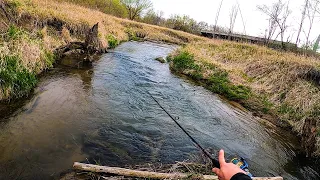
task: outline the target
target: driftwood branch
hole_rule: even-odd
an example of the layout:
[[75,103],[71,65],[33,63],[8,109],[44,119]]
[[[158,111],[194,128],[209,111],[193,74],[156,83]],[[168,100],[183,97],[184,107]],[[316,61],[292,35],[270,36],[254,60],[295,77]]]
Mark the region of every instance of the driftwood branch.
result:
[[[112,174],[117,175],[129,177],[145,178],[156,179],[183,179],[193,177],[189,175],[191,174],[179,173],[162,173],[143,171],[133,170],[115,167],[99,166],[98,165],[86,164],[75,162],[73,166],[74,169],[79,170],[91,172],[102,173]],[[283,178],[281,177],[254,177],[253,180],[283,180]],[[201,175],[200,177],[198,176],[196,177],[206,180],[218,180],[218,176],[206,175]]]

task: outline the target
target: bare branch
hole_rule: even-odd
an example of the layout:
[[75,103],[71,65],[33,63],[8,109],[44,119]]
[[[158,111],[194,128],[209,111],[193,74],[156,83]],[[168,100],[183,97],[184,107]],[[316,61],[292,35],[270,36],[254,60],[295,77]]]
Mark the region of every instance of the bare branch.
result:
[[304,22],[306,15],[307,7],[308,9],[309,0],[305,0],[305,5],[303,7],[302,16],[298,32],[296,42],[296,44],[298,44],[300,40],[300,35]]
[[236,20],[238,14],[238,10],[239,10],[237,6],[233,6],[230,12],[229,18],[230,16],[230,21],[229,32],[230,34],[234,32],[233,31]]
[[265,14],[269,17],[269,23],[267,31],[266,35],[267,33],[268,35],[266,40],[268,44],[270,40],[273,36],[276,30],[279,29],[282,43],[282,48],[285,49],[284,37],[288,27],[289,27],[287,24],[287,20],[291,12],[289,9],[289,3],[284,3],[280,0],[277,0],[279,1],[275,3],[270,6],[263,5],[261,6],[257,6],[258,10],[259,10]]

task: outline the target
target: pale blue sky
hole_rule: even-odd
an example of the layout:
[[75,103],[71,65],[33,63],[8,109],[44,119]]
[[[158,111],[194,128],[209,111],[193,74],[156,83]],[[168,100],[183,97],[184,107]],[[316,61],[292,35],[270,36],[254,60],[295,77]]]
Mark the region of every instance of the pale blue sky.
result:
[[[165,17],[168,17],[172,14],[188,15],[198,21],[204,21],[210,24],[214,24],[215,19],[217,10],[221,0],[151,0],[153,3],[155,11],[162,11],[165,13]],[[243,16],[246,26],[246,33],[252,35],[257,36],[261,36],[263,35],[268,24],[267,17],[257,10],[257,5],[265,4],[269,5],[278,0],[268,0],[264,1],[258,0],[238,0]],[[298,27],[301,17],[301,11],[304,0],[290,0],[290,9],[293,11],[289,19],[289,23],[290,27],[287,34],[293,34]],[[232,6],[237,4],[237,0],[224,0],[219,18],[218,25],[228,27],[229,21],[229,13]],[[316,39],[320,31],[319,19],[317,19],[314,24],[311,38],[312,40]],[[240,14],[238,15],[235,27],[235,31],[242,33],[244,32]],[[297,35],[290,35],[293,36],[292,40],[295,41]],[[301,33],[301,38],[303,38],[305,34]]]

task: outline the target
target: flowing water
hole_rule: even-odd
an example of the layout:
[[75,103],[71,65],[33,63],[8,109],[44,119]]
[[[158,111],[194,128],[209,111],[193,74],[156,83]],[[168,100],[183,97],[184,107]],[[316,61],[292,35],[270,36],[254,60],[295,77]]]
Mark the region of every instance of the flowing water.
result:
[[239,155],[246,158],[249,162],[252,173],[258,176],[268,176],[281,175],[288,179],[319,179],[319,168],[315,161],[300,157],[294,150],[296,140],[286,133],[280,131],[248,113],[232,106],[226,101],[204,89],[170,73],[169,66],[153,60],[157,57],[165,57],[177,47],[168,45],[149,43],[128,42],[122,44],[113,51],[104,55],[91,68],[78,70],[62,67],[57,68],[42,77],[34,96],[8,117],[0,120],[0,179],[54,179],[59,177],[60,173],[70,169],[75,161],[95,163],[111,166],[120,166],[150,163],[172,163],[190,158],[190,156],[199,152],[188,138],[160,108],[149,95],[152,94],[174,117],[179,117],[178,121],[206,148],[217,150],[222,148],[228,153],[228,157]]

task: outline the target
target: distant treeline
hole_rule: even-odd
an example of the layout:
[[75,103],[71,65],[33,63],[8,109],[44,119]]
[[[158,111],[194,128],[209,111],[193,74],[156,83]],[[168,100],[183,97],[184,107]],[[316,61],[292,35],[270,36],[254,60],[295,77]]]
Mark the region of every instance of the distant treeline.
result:
[[187,15],[171,15],[170,18],[166,19],[163,17],[163,13],[161,12],[156,13],[152,10],[150,10],[142,17],[141,17],[140,21],[145,23],[152,24],[165,27],[190,33],[200,35],[203,30],[209,31],[215,29],[216,32],[223,32],[227,33],[229,31],[225,28],[219,27],[214,28],[214,26],[202,21],[203,22],[198,22],[192,18]]
[[190,33],[200,35],[201,30],[211,30],[215,29],[216,32],[228,32],[227,28],[218,27],[214,28],[214,26],[209,24],[205,22],[198,22],[192,18],[186,15],[172,15],[167,19],[163,17],[165,13],[161,12],[155,12],[152,7],[152,3],[148,0],[56,0],[61,1],[70,2],[87,7],[99,10],[107,14],[122,18],[125,18],[137,21],[160,26],[167,27],[172,29],[179,30]]

